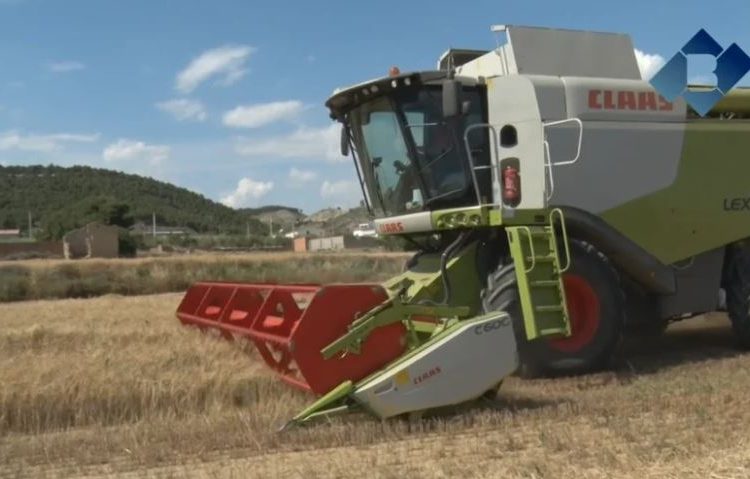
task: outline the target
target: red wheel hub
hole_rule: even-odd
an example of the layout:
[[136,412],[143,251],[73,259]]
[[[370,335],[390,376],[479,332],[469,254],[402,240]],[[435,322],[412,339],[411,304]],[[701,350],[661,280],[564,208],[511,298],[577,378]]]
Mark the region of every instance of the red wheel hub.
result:
[[566,299],[571,325],[571,336],[563,339],[551,340],[549,343],[552,348],[565,353],[572,353],[581,350],[593,340],[599,327],[600,319],[600,304],[596,293],[588,281],[581,276],[573,274],[566,274],[562,277],[566,294]]

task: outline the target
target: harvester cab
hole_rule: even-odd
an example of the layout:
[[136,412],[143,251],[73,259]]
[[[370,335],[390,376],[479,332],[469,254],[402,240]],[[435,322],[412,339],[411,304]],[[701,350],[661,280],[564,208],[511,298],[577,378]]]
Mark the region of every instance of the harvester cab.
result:
[[[244,337],[254,343],[265,362],[287,382],[321,397],[293,419],[292,424],[358,408],[382,418],[460,403],[496,390],[501,381],[519,368],[587,370],[607,362],[622,332],[625,306],[621,286],[635,285],[645,298],[641,305],[660,320],[715,307],[725,244],[750,236],[750,224],[721,216],[710,236],[702,235],[704,214],[677,215],[694,203],[697,213],[706,209],[702,198],[686,194],[701,175],[674,180],[693,167],[679,165],[688,114],[683,100],[668,102],[641,79],[630,40],[626,35],[504,26],[493,29],[507,35],[507,42],[493,51],[449,50],[440,59],[436,71],[402,73],[394,67],[388,76],[336,91],[326,103],[332,118],[342,124],[341,153],[353,157],[364,198],[380,236],[401,236],[419,249],[400,275],[381,284],[296,285],[200,283],[191,287],[177,311],[182,323],[219,330],[228,338]],[[741,196],[745,184],[730,179],[740,159],[733,153],[716,161],[710,173],[720,185],[729,177],[733,196]],[[634,220],[662,222],[662,227],[691,230],[696,239],[665,248],[657,228],[641,228]],[[742,141],[744,129],[726,130],[733,137],[705,136],[700,141],[722,145]],[[651,200],[666,191],[675,193],[662,202]],[[688,259],[688,267],[674,268],[671,263]]]

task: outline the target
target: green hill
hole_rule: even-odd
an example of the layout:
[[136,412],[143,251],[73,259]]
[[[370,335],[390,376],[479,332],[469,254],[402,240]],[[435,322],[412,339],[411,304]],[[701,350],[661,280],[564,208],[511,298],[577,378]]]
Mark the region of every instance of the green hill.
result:
[[162,226],[187,226],[201,233],[245,233],[249,222],[251,233],[262,234],[267,230],[261,223],[246,213],[228,207],[183,188],[149,178],[102,169],[80,166],[69,167],[47,166],[0,166],[0,228],[26,228],[28,211],[32,214],[34,226],[41,229],[42,236],[57,237],[64,229],[81,224],[93,218],[118,218],[113,223],[142,221],[151,224],[152,211],[156,213],[158,224]]
[[270,213],[274,213],[280,211],[285,211],[298,216],[304,217],[304,215],[300,209],[281,205],[266,205],[261,207],[253,208],[242,208],[237,210],[241,212],[245,213],[251,216],[259,216]]

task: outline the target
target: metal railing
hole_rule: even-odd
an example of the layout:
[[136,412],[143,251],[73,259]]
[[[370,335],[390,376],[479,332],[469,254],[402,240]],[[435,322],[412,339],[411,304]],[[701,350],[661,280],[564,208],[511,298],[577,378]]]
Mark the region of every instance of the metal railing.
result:
[[[541,123],[544,128],[572,123],[578,126],[578,136],[575,156],[570,160],[555,162],[552,161],[549,142],[546,138],[546,129],[545,132],[545,139],[543,143],[544,153],[544,164],[546,175],[545,196],[547,201],[551,198],[554,192],[554,178],[553,167],[560,166],[568,166],[576,163],[580,158],[582,149],[583,123],[579,118],[569,118],[567,119]],[[482,205],[481,194],[477,178],[476,171],[491,169],[493,185],[498,175],[494,168],[499,167],[499,163],[493,163],[491,159],[490,165],[475,165],[470,143],[469,138],[470,133],[481,128],[485,128],[490,132],[491,136],[490,140],[496,152],[500,149],[499,137],[497,132],[496,125],[488,123],[477,123],[467,127],[464,132],[463,139],[465,148],[469,162],[471,174],[478,205]],[[491,206],[499,206],[499,203],[492,203]]]
[[570,123],[575,123],[579,129],[576,154],[572,160],[556,162],[552,162],[549,144],[549,142],[546,138],[546,131],[545,129],[544,152],[545,156],[544,160],[546,175],[548,182],[546,190],[546,200],[549,201],[554,193],[554,176],[553,167],[558,166],[568,166],[576,163],[580,158],[582,146],[583,128],[583,122],[578,118],[568,118],[568,119],[542,123],[544,128]]
[[464,140],[464,145],[470,165],[470,170],[478,205],[482,205],[481,195],[477,178],[476,173],[479,170],[483,170],[488,169],[492,171],[493,166],[491,158],[489,165],[485,165],[475,166],[473,157],[469,140],[469,133],[480,128],[487,128],[492,134],[491,140],[493,145],[499,145],[497,132],[494,126],[488,123],[478,123],[469,126],[465,129],[463,138]]

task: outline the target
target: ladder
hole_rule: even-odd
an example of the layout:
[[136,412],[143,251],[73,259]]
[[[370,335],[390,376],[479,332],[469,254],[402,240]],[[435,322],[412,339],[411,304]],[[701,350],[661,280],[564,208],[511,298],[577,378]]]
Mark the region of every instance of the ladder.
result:
[[[570,336],[570,323],[563,286],[562,275],[570,267],[570,255],[563,212],[557,208],[550,211],[547,224],[514,226],[506,227],[509,240],[511,254],[515,266],[519,295],[527,339],[531,340],[544,337]],[[561,247],[565,254],[565,264],[561,266]]]

